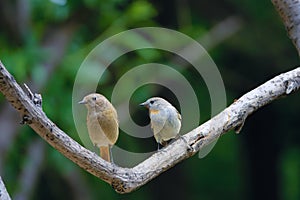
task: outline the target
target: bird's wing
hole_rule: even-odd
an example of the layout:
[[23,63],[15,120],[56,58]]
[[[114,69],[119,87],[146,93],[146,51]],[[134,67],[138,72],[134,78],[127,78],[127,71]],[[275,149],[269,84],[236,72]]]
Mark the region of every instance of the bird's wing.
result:
[[97,116],[97,119],[101,128],[103,131],[103,132],[110,142],[114,144],[116,141],[118,137],[119,132],[118,125],[118,121],[116,111],[112,110],[106,110],[108,111],[103,111],[103,115],[107,116],[105,118],[103,117]]
[[178,119],[181,121],[182,121],[182,119],[180,114],[176,109]]

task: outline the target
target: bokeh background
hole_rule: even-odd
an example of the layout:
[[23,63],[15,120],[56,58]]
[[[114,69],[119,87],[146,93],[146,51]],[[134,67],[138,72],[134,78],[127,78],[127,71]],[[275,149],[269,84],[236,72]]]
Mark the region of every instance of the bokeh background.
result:
[[[205,47],[220,70],[226,89],[228,104],[255,87],[278,74],[294,68],[298,65],[299,59],[296,51],[288,37],[281,21],[270,0],[227,0],[223,1],[209,0],[198,1],[180,0],[173,1],[88,0],[75,1],[61,0],[0,0],[0,59],[20,83],[27,83],[33,91],[41,93],[43,97],[43,107],[48,116],[63,130],[80,143],[72,118],[72,89],[77,70],[85,57],[99,42],[119,32],[133,28],[149,26],[165,27],[179,31],[198,41]],[[300,141],[299,126],[300,94],[295,93],[287,98],[283,98],[263,108],[248,118],[241,134],[237,135],[231,132],[222,136],[208,156],[201,159],[196,155],[174,167],[131,194],[119,195],[109,185],[86,172],[64,157],[44,141],[28,127],[19,124],[20,118],[17,113],[0,94],[0,173],[13,199],[180,199],[285,199],[289,200],[300,199]],[[117,80],[134,66],[150,62],[156,62],[171,65],[170,58],[175,57],[168,52],[156,50],[139,50],[122,56],[108,68],[105,78],[99,86],[97,91],[109,97]],[[130,109],[131,116],[137,124],[142,125],[149,123],[146,111],[135,106],[150,96],[162,96],[168,99],[180,110],[180,106],[173,93],[166,88],[155,85],[145,85],[137,90],[132,97]],[[181,69],[177,66],[179,71],[188,79],[196,92],[199,102],[202,123],[210,118],[210,100],[205,84],[191,65]],[[144,152],[157,149],[153,138],[143,139],[131,137],[121,132],[117,145],[132,152]],[[132,42],[141,42],[141,37]]]

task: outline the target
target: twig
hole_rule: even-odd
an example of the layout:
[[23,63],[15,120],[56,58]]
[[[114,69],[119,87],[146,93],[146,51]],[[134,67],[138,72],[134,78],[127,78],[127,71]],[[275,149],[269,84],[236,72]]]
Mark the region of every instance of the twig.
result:
[[[65,156],[90,173],[112,185],[115,190],[120,193],[128,193],[145,184],[163,172],[185,159],[192,156],[205,146],[217,139],[223,134],[243,124],[245,119],[256,110],[273,101],[289,93],[288,83],[292,81],[300,79],[300,67],[293,70],[275,77],[241,97],[219,114],[210,120],[186,134],[162,150],[154,154],[143,162],[132,168],[123,168],[107,162],[102,159],[92,152],[86,149],[80,145],[61,130],[46,116],[41,107],[36,105],[27,95],[17,83],[14,78],[5,68],[0,61],[0,90],[16,110],[20,113],[22,117],[26,116],[26,123],[41,136],[45,140]],[[293,87],[295,92],[299,87],[299,85]]]

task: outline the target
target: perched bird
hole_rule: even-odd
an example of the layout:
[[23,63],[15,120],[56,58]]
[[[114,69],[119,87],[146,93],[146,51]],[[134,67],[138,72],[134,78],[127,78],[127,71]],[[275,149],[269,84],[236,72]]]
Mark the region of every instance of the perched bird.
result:
[[158,97],[149,98],[146,102],[139,104],[148,108],[149,110],[150,121],[152,130],[153,130],[154,136],[158,144],[165,146],[170,139],[176,138],[178,137],[181,126],[181,116],[175,107],[174,107],[167,101],[162,98]]
[[93,144],[99,148],[100,148],[100,155],[105,161],[111,162],[111,148],[116,142],[118,138],[119,133],[117,112],[113,106],[102,94],[93,93],[84,97],[82,101],[78,102],[80,104],[85,104],[88,110],[87,115],[87,126],[90,138]]

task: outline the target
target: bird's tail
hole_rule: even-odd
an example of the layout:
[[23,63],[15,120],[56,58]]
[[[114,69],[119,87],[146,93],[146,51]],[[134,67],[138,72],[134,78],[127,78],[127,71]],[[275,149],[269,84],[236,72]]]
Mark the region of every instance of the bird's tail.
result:
[[100,157],[109,162],[111,162],[110,155],[110,150],[109,146],[100,146]]

